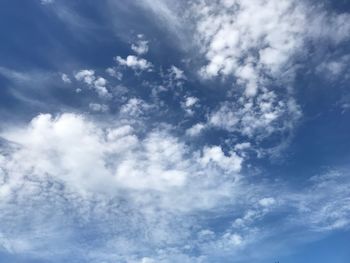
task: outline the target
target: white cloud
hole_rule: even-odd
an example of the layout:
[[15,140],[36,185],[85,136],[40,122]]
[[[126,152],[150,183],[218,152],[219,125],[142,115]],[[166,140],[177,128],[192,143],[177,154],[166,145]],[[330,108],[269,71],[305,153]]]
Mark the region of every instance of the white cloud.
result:
[[93,70],[88,70],[84,69],[86,70],[81,70],[75,74],[75,76],[76,80],[81,81],[85,83],[91,88],[95,90],[101,98],[108,98],[111,96],[106,86],[107,84],[107,80],[102,77],[96,76],[95,75],[95,71]]
[[295,219],[299,224],[304,225],[305,224],[313,230],[319,232],[323,232],[332,230],[348,228],[350,225],[350,209],[348,192],[347,190],[350,184],[348,173],[348,170],[332,170],[321,175],[312,177],[307,191],[300,193],[291,193],[289,198],[287,198],[287,202],[293,202],[299,212],[298,214],[294,215]]
[[247,96],[253,96],[257,94],[259,86],[263,84],[266,75],[271,76],[276,76],[282,68],[291,58],[298,49],[302,46],[303,42],[302,36],[305,29],[304,25],[306,20],[304,7],[292,0],[288,1],[263,0],[243,1],[221,1],[213,3],[206,1],[200,1],[192,9],[197,16],[198,20],[197,26],[199,41],[204,44],[203,48],[208,64],[202,68],[201,72],[202,76],[209,78],[221,75],[226,76],[233,75],[237,77],[237,81],[245,87]]
[[126,103],[122,105],[120,109],[120,113],[123,115],[135,117],[145,116],[154,106],[151,105],[147,103],[143,100],[136,98],[130,98]]
[[193,126],[186,130],[186,134],[190,136],[197,136],[206,128],[205,124],[202,123],[198,123],[194,125]]
[[142,55],[146,54],[149,50],[148,41],[139,39],[139,40],[136,41],[136,43],[134,43],[131,45],[131,49],[138,55]]
[[95,75],[95,71],[93,70],[81,70],[75,74],[75,78],[79,81],[83,81],[87,84],[92,85],[96,78]]
[[250,98],[241,98],[236,102],[229,103],[229,102],[222,103],[220,107],[209,115],[208,124],[232,132],[236,132],[248,137],[252,138],[256,136],[261,137],[267,137],[275,133],[281,133],[292,130],[294,126],[301,116],[301,112],[298,106],[293,99],[289,98],[284,99],[279,97],[272,91],[265,90],[264,93],[260,94],[257,98],[253,100]]
[[71,82],[70,77],[69,79],[68,75],[63,73],[62,75],[61,73],[61,78],[64,83],[70,84]]
[[195,97],[191,96],[187,96],[189,97],[186,97],[184,102],[181,103],[181,107],[188,113],[186,114],[193,115],[194,113],[194,106],[198,103],[199,99]]
[[330,80],[336,80],[341,79],[341,80],[349,78],[349,75],[348,66],[350,63],[350,57],[349,55],[345,55],[338,58],[333,58],[326,60],[319,65],[316,69],[316,72],[320,74],[323,77]]
[[[124,126],[114,129],[102,130],[93,123],[86,121],[81,115],[67,114],[54,118],[48,114],[38,116],[33,120],[28,128],[5,134],[5,138],[17,143],[23,147],[13,158],[21,160],[19,169],[28,169],[38,174],[49,174],[54,175],[78,188],[85,188],[89,189],[103,185],[116,187],[124,185],[130,188],[155,188],[160,190],[175,186],[183,186],[189,176],[190,163],[186,160],[187,152],[186,145],[173,138],[165,133],[159,132],[150,133],[146,138],[141,141],[133,134],[130,126]],[[197,160],[194,154],[194,161],[198,167],[214,165],[228,172],[239,172],[243,159],[231,151],[227,157],[218,146],[203,149],[203,155]],[[107,167],[108,155],[113,156],[116,162],[112,167]],[[31,158],[37,160],[32,163]]]
[[213,78],[218,76],[227,77],[233,76],[235,84],[244,88],[246,97],[256,96],[261,88],[266,86],[271,79],[275,82],[282,83],[283,78],[287,79],[295,73],[296,57],[300,58],[309,43],[317,44],[322,42],[326,45],[331,42],[336,45],[345,41],[350,38],[350,15],[329,12],[312,3],[293,0],[278,1],[274,0],[253,0],[249,1],[235,0],[229,1],[223,0],[217,1],[197,0],[192,6],[189,16],[196,25],[197,44],[207,60],[206,64],[201,67],[200,73],[203,78]]
[[123,57],[118,56],[115,58],[116,62],[123,66],[125,66],[129,67],[134,70],[138,70],[143,71],[148,70],[146,71],[151,71],[153,66],[151,63],[146,60],[142,58],[139,58],[135,56],[131,55],[130,55],[125,59],[121,58]]
[[187,107],[191,107],[193,106],[199,101],[198,98],[191,96],[190,96],[186,98],[185,102],[185,106]]
[[[243,249],[254,248],[265,238],[274,237],[277,233],[266,225],[262,233],[259,227],[270,211],[277,213],[282,207],[283,215],[281,222],[287,230],[302,226],[319,232],[349,227],[348,189],[349,185],[348,175],[339,173],[329,173],[312,179],[309,189],[301,189],[290,191],[269,185],[262,185],[256,181],[251,185],[239,174],[244,159],[233,151],[225,153],[220,146],[208,146],[198,150],[192,148],[175,136],[167,129],[162,127],[139,134],[138,125],[115,122],[102,123],[89,120],[80,115],[64,114],[59,116],[39,115],[27,127],[7,129],[2,135],[13,144],[5,153],[0,152],[0,210],[7,213],[1,213],[0,244],[9,250],[28,251],[41,251],[49,242],[54,251],[64,252],[55,246],[61,242],[70,245],[72,251],[78,254],[87,249],[87,243],[82,243],[83,249],[70,241],[69,224],[78,221],[80,231],[88,234],[92,224],[99,227],[94,228],[94,236],[102,247],[95,247],[87,256],[91,262],[138,262],[145,259],[160,262],[213,262],[217,255],[239,256]],[[223,231],[208,229],[211,218],[206,221],[208,214],[222,215],[230,221],[223,225]],[[26,235],[19,235],[22,221],[31,224]],[[191,257],[190,249],[197,249],[202,256]],[[237,151],[245,150],[249,145],[237,145]],[[287,210],[292,221],[284,220]],[[6,231],[11,226],[11,232]]]
[[177,67],[173,65],[173,66],[170,67],[169,72],[172,77],[177,80],[186,80],[186,75],[185,77],[184,71]]
[[268,207],[275,204],[276,202],[276,200],[275,199],[271,197],[266,197],[268,198],[264,198],[260,200],[259,199],[259,204],[264,207]]
[[123,74],[115,69],[116,68],[111,67],[106,69],[106,73],[110,76],[115,78],[119,80],[122,80],[123,76]]
[[230,152],[229,155],[225,155],[221,148],[218,146],[215,146],[211,147],[205,147],[203,150],[203,154],[201,158],[201,163],[206,166],[213,164],[218,166],[230,172],[238,172],[241,170],[241,166],[243,161],[244,160],[240,157],[234,152]]

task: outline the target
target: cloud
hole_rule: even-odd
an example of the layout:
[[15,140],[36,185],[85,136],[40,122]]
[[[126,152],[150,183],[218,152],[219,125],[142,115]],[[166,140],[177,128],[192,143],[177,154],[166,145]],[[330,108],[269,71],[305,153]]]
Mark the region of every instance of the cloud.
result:
[[348,14],[338,14],[326,11],[309,3],[293,0],[279,1],[273,0],[263,1],[265,0],[242,1],[238,0],[213,2],[203,0],[195,2],[192,7],[192,16],[196,26],[198,43],[207,61],[206,65],[201,68],[200,73],[203,78],[213,78],[219,76],[228,77],[233,76],[235,84],[244,87],[246,96],[256,96],[261,87],[265,87],[270,78],[281,81],[281,76],[287,72],[294,73],[295,63],[294,58],[300,56],[310,42],[323,41],[340,43],[350,37],[350,29],[347,23],[350,19]]
[[120,72],[116,70],[118,69],[111,67],[110,67],[106,69],[106,73],[110,76],[116,78],[118,80],[122,80],[123,76],[124,75]]
[[141,99],[135,98],[130,98],[126,103],[122,105],[120,109],[120,113],[125,116],[129,116],[136,117],[146,116],[148,112],[154,108],[154,106],[147,103]]
[[[241,175],[243,164],[248,160],[240,154],[249,144],[237,144],[236,151],[225,152],[222,147],[215,145],[195,149],[176,136],[165,125],[149,130],[144,125],[123,119],[101,123],[76,114],[67,113],[54,117],[48,114],[39,115],[27,126],[9,128],[1,134],[5,139],[0,156],[0,211],[7,211],[0,214],[1,221],[6,223],[0,226],[0,244],[8,251],[36,253],[36,257],[48,257],[61,254],[74,253],[75,257],[85,257],[91,262],[110,262],[121,261],[138,262],[151,259],[157,262],[208,262],[235,257],[242,258],[242,251],[249,251],[262,242],[278,235],[278,230],[260,227],[272,212],[275,217],[281,212],[283,216],[275,218],[284,228],[293,230],[302,228],[309,232],[322,232],[349,227],[349,210],[347,192],[349,181],[346,173],[333,172],[312,178],[305,189],[289,189],[273,183],[263,183],[255,180],[251,183],[249,174]],[[95,245],[84,239],[74,242],[81,235],[94,236]],[[211,225],[219,216],[223,230],[217,229]],[[31,224],[25,234],[20,228],[25,222]],[[43,245],[49,246],[52,250],[42,249]],[[290,220],[285,220],[287,210]],[[86,248],[92,249],[86,256]],[[199,251],[195,256],[193,250]]]
[[90,103],[89,106],[90,109],[95,112],[106,112],[110,109],[109,108],[107,105],[103,104],[94,103]]
[[184,71],[177,67],[173,65],[172,65],[169,70],[168,70],[170,74],[174,79],[179,80],[186,80],[186,75],[185,77]]
[[101,98],[108,98],[111,96],[106,86],[107,85],[107,81],[104,77],[95,76],[95,72],[94,70],[90,70],[84,69],[86,70],[81,70],[74,75],[76,80],[81,81],[82,81],[87,84],[90,88],[94,89]]
[[198,123],[194,125],[193,126],[186,130],[186,134],[190,136],[197,136],[206,128],[205,124],[202,123]]
[[299,107],[292,98],[286,98],[284,99],[277,96],[274,91],[269,91],[265,90],[264,93],[253,100],[249,98],[247,99],[242,97],[236,102],[225,102],[220,105],[218,109],[210,114],[208,120],[208,124],[231,132],[235,132],[247,137],[252,138],[256,141],[257,138],[266,138],[274,134],[282,134],[287,131],[292,131],[294,126],[301,116],[301,111]]
[[240,157],[235,154],[237,153],[231,152],[230,155],[226,156],[220,147],[216,146],[213,147],[205,147],[203,151],[203,155],[201,159],[201,163],[207,166],[212,164],[217,165],[225,170],[229,171],[230,172],[239,172],[241,169],[241,167],[243,159]]
[[349,55],[345,55],[335,58],[331,58],[324,61],[320,64],[317,66],[316,71],[320,76],[332,81],[337,80],[343,80],[349,78],[349,73],[347,69],[348,66],[350,62],[350,57]]
[[139,38],[136,42],[131,45],[131,49],[138,55],[142,55],[146,54],[149,50],[148,42],[147,40],[143,40],[143,35],[138,35],[138,39]]
[[61,73],[61,78],[64,83],[70,84],[71,82],[71,81],[67,74],[63,73],[62,75]]
[[152,71],[152,69],[153,65],[145,59],[136,57],[137,56],[130,55],[125,59],[121,58],[123,57],[117,56],[115,59],[118,64],[129,67],[134,70],[145,71]]
[[312,177],[309,183],[309,189],[303,193],[299,194],[294,193],[290,196],[290,200],[295,203],[298,213],[296,221],[300,224],[304,225],[307,224],[313,231],[320,232],[325,232],[333,230],[348,228],[350,226],[350,222],[349,218],[350,212],[349,197],[346,189],[350,186],[349,175],[349,171],[346,169],[333,169],[323,174]]
[[253,96],[257,94],[259,88],[265,80],[266,76],[276,76],[290,60],[295,53],[302,45],[303,41],[302,37],[306,20],[304,7],[294,1],[269,1],[256,0],[248,2],[242,1],[220,1],[216,3],[210,3],[207,1],[200,1],[192,7],[198,20],[197,24],[198,38],[203,44],[203,48],[208,64],[201,69],[202,76],[206,78],[211,78],[220,75],[226,76],[233,75],[236,77],[238,83],[244,86],[246,96]]
[[181,103],[181,107],[185,110],[187,114],[192,115],[194,114],[194,108],[198,103],[199,99],[195,97],[191,96],[189,96],[184,99],[186,100]]
[[269,198],[264,198],[260,200],[259,199],[259,204],[264,207],[267,207],[272,205],[276,203],[276,200],[274,198],[268,197]]
[[[31,247],[19,249],[17,253],[35,252],[38,257],[46,257],[46,252],[52,256],[57,254],[53,251],[41,251],[41,242],[55,242],[68,244],[77,257],[81,254],[79,245],[73,242],[75,233],[67,233],[70,222],[78,221],[80,231],[88,234],[91,230],[89,224],[95,225],[93,232],[102,247],[95,247],[88,257],[93,262],[101,261],[103,254],[108,255],[107,262],[130,259],[141,253],[146,257],[161,258],[165,261],[189,257],[180,247],[183,242],[191,233],[191,218],[188,214],[212,209],[224,202],[229,202],[234,195],[232,191],[238,186],[238,174],[242,160],[232,152],[228,155],[224,154],[220,148],[206,148],[203,153],[192,149],[166,130],[154,130],[141,136],[137,134],[135,128],[127,124],[111,123],[103,128],[79,115],[67,113],[56,117],[46,114],[40,115],[33,119],[27,127],[12,129],[1,135],[17,146],[0,157],[1,176],[2,182],[0,186],[1,200],[0,211],[7,210],[6,214],[1,214],[2,221],[11,222],[3,216],[13,216],[17,223],[11,227],[11,233],[20,233],[21,217],[25,221],[29,215],[34,226],[28,229],[28,235],[19,236],[24,244],[30,243]],[[47,232],[50,237],[46,237],[43,231],[38,234],[35,240],[30,240],[38,226],[43,227],[48,214],[51,214],[50,224],[62,230],[58,232]],[[11,248],[15,245],[10,233],[6,232],[7,224],[0,228],[4,242],[11,242]],[[28,207],[29,211],[22,214],[12,215],[21,206]],[[178,252],[168,250],[170,246],[179,247]],[[10,204],[14,199],[18,200],[15,205]],[[70,253],[58,249],[57,253]],[[83,241],[83,247],[90,243]],[[38,204],[40,210],[33,209]],[[107,237],[103,233],[110,231]],[[160,253],[162,249],[169,252]],[[174,233],[174,229],[182,230]],[[61,221],[64,213],[65,220]],[[120,247],[116,252],[115,246]],[[35,215],[30,215],[35,210]]]
[[[125,185],[129,188],[155,188],[159,190],[174,186],[182,186],[190,176],[189,172],[192,168],[186,159],[188,149],[186,145],[164,132],[154,131],[141,140],[133,132],[133,128],[129,125],[103,130],[80,115],[70,114],[64,114],[55,118],[47,113],[34,118],[28,127],[4,134],[6,139],[21,145],[21,149],[13,156],[14,160],[20,162],[18,169],[25,173],[25,169],[35,174],[42,175],[49,174],[63,180],[77,188],[97,189],[101,186],[106,185],[117,187]],[[220,169],[230,172],[239,172],[243,160],[232,151],[227,157],[218,146],[204,149],[202,158],[197,154],[192,155],[197,167],[207,167],[212,163]],[[116,162],[111,166],[107,165],[110,155]],[[137,104],[141,101],[132,100],[133,105]],[[39,161],[31,162],[32,158]]]

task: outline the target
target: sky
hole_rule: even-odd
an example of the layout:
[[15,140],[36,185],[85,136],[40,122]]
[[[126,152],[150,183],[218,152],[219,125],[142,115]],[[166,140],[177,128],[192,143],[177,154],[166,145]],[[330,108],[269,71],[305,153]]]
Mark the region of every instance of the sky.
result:
[[0,262],[29,263],[289,263],[346,263],[350,261],[350,102],[350,0],[127,0],[12,0],[0,2],[0,186]]

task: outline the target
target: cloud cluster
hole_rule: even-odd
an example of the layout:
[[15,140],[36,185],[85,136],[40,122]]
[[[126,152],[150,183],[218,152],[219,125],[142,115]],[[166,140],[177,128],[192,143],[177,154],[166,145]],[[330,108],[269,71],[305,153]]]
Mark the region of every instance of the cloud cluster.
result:
[[302,47],[306,21],[304,6],[292,0],[278,1],[272,0],[266,1],[260,0],[248,1],[234,0],[230,1],[220,1],[213,3],[206,1],[201,1],[192,8],[198,15],[197,31],[199,39],[204,44],[203,48],[208,64],[201,69],[202,77],[211,78],[219,75],[228,76],[233,75],[236,79],[237,83],[243,85],[247,96],[252,96],[256,95],[260,86],[264,86],[264,80],[270,76],[276,77],[297,51]]
[[148,41],[143,39],[143,35],[138,35],[138,39],[139,38],[136,42],[131,45],[131,49],[138,55],[142,55],[146,54],[149,50]]
[[138,57],[133,55],[130,55],[125,58],[125,59],[119,56],[118,55],[115,59],[116,61],[119,65],[128,67],[136,71],[152,71],[152,69],[153,65],[145,59],[141,58]]
[[[42,244],[69,243],[72,251],[62,251],[66,246],[56,247],[56,253],[74,253],[80,256],[81,244],[74,243],[77,234],[94,235],[98,243],[88,255],[89,262],[112,261],[139,262],[153,260],[157,262],[210,262],[238,255],[242,249],[250,249],[262,238],[276,235],[273,230],[260,229],[259,225],[272,211],[276,212],[289,206],[292,222],[281,221],[289,229],[299,225],[311,231],[327,231],[348,226],[347,188],[349,184],[346,174],[335,173],[313,178],[310,182],[312,190],[291,191],[286,189],[277,190],[277,186],[249,182],[249,177],[245,178],[240,175],[245,158],[243,153],[250,145],[246,143],[238,144],[229,153],[215,145],[194,149],[172,134],[166,126],[146,132],[134,126],[133,122],[120,122],[98,123],[79,115],[67,113],[56,117],[47,114],[36,116],[27,127],[9,129],[1,135],[5,139],[0,156],[0,209],[2,222],[16,221],[15,227],[5,224],[0,229],[0,244],[4,249],[18,253],[34,252],[40,257],[56,255],[54,251],[42,251]],[[223,217],[223,231],[210,227],[211,223],[219,215]],[[20,227],[30,216],[32,224],[26,233],[21,232]],[[27,207],[23,212],[15,214],[19,207]],[[74,232],[75,224],[79,225],[79,233]],[[335,198],[324,202],[329,194]],[[83,241],[83,246],[92,245],[87,241]],[[318,209],[320,204],[326,204],[322,210]],[[33,215],[35,207],[41,208]],[[39,226],[45,230],[37,233]],[[339,179],[344,183],[338,186]],[[13,239],[14,234],[19,238]]]
[[[14,209],[10,202],[19,195],[25,200],[29,196],[36,195],[36,199],[43,206],[45,196],[50,196],[54,203],[45,205],[49,211],[63,197],[71,201],[71,205],[81,206],[79,211],[86,209],[94,202],[96,196],[102,196],[98,202],[102,213],[114,220],[113,214],[117,213],[124,220],[130,220],[129,213],[137,213],[140,221],[128,223],[128,227],[122,225],[114,231],[121,231],[120,235],[113,234],[114,239],[122,238],[142,225],[149,233],[146,238],[140,233],[128,243],[139,239],[150,243],[146,247],[152,248],[180,244],[190,234],[191,220],[189,214],[214,208],[233,199],[235,189],[239,187],[239,174],[244,159],[233,152],[225,154],[219,146],[207,147],[201,150],[194,150],[165,130],[155,130],[140,137],[131,125],[116,123],[103,128],[79,115],[65,114],[56,117],[46,114],[34,118],[29,126],[19,129],[10,130],[2,135],[16,146],[0,157],[0,165],[1,169],[0,180],[1,209],[9,208]],[[127,209],[126,214],[119,209],[124,203],[118,199],[124,200]],[[18,248],[18,251],[35,250],[36,241],[29,249]],[[43,221],[48,210],[43,210],[44,215],[36,215]],[[183,233],[174,234],[174,228],[181,228]],[[83,211],[81,215],[76,216],[83,221],[86,216]],[[4,237],[5,240],[15,246],[16,242]],[[129,256],[131,243],[124,253]],[[120,245],[122,240],[109,240]],[[64,209],[66,204],[62,204],[59,209]],[[58,189],[52,189],[53,185],[57,185]],[[110,205],[103,206],[112,199]],[[64,189],[58,186],[64,184]],[[23,236],[24,242],[29,242]],[[28,206],[34,206],[31,202]],[[40,241],[45,238],[41,236]],[[101,216],[99,211],[97,216]]]
[[84,69],[86,70],[81,70],[77,72],[74,76],[76,80],[81,81],[85,83],[91,88],[95,90],[101,98],[106,98],[110,97],[110,94],[106,86],[107,85],[107,81],[104,77],[95,76],[95,72],[94,70],[90,70]]
[[209,125],[223,129],[232,132],[236,132],[242,135],[252,138],[266,138],[273,134],[279,134],[291,131],[301,115],[301,111],[299,107],[292,98],[283,99],[277,96],[275,92],[267,90],[255,99],[247,99],[243,97],[233,103],[225,102],[215,111],[210,114],[209,119]]
[[218,76],[228,77],[233,76],[236,84],[244,87],[246,96],[255,96],[261,88],[264,88],[271,79],[279,79],[288,72],[292,74],[296,65],[295,57],[302,55],[308,43],[315,41],[330,41],[334,43],[339,43],[350,38],[349,15],[345,14],[340,15],[329,12],[311,4],[295,0],[285,0],[281,1],[271,0],[255,0],[251,1],[231,0],[222,0],[214,2],[202,0],[195,3],[192,8],[197,25],[196,27],[199,44],[208,63],[200,69],[200,73],[205,78],[212,78]]

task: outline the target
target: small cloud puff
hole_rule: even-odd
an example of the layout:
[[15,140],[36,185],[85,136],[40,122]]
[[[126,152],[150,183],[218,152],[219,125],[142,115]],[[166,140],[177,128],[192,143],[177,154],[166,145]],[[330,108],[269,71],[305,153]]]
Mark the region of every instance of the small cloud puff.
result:
[[147,40],[143,40],[144,36],[142,35],[138,35],[138,39],[139,38],[136,42],[131,45],[131,49],[138,55],[142,55],[146,54],[149,50],[148,42]]
[[95,76],[95,71],[93,70],[89,70],[85,69],[80,71],[75,74],[75,78],[76,80],[81,81],[85,83],[91,88],[95,90],[101,98],[110,98],[111,95],[108,90],[106,86],[107,85],[107,81],[104,77]]
[[125,59],[119,56],[115,57],[115,60],[119,65],[128,67],[134,70],[143,71],[152,71],[152,67],[153,67],[152,63],[148,62],[147,60],[142,58],[137,58],[139,57],[132,55],[130,55]]

